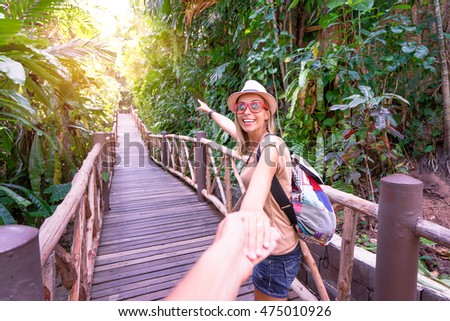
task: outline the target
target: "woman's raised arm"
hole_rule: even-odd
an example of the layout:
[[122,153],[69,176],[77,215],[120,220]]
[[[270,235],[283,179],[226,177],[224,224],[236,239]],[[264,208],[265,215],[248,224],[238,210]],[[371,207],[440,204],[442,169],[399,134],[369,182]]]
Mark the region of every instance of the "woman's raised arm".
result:
[[207,104],[200,100],[198,100],[198,101],[200,105],[198,109],[200,111],[207,113],[211,119],[215,121],[220,127],[232,137],[236,140],[238,140],[235,123],[227,117],[211,109]]

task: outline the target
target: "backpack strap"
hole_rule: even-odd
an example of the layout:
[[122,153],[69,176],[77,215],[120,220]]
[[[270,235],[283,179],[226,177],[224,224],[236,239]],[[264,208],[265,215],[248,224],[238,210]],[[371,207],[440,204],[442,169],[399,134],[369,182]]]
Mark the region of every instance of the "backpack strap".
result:
[[[272,181],[270,190],[274,198],[277,202],[280,207],[287,216],[292,226],[296,226],[297,222],[297,218],[290,199],[288,198],[275,174],[271,180]],[[260,144],[258,147],[256,157],[258,163],[261,156]]]

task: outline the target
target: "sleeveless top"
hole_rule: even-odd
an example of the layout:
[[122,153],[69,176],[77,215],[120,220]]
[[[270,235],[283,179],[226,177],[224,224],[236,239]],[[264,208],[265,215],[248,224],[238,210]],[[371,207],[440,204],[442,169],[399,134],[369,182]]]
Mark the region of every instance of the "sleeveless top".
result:
[[[264,205],[263,210],[270,220],[272,225],[279,231],[281,237],[271,255],[281,255],[291,252],[298,245],[298,238],[288,218],[269,191],[269,193]],[[290,153],[285,143],[281,138],[274,135],[267,135],[260,144],[261,155],[260,162],[264,160],[263,149],[268,146],[273,146],[277,148],[278,152],[278,162],[275,174],[287,196],[290,198],[292,190],[291,184],[292,176],[292,167]],[[247,189],[257,164],[256,155],[256,149],[250,157],[248,162],[241,171],[241,178],[246,189]]]

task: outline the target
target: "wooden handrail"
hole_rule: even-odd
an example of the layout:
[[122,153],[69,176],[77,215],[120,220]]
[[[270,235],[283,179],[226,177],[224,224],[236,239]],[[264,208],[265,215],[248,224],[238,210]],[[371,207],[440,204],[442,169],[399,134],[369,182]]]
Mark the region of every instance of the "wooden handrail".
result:
[[332,203],[339,204],[343,206],[351,209],[361,214],[369,216],[373,218],[377,218],[379,216],[377,215],[379,206],[378,204],[365,200],[356,196],[352,194],[341,191],[327,185],[320,185],[329,198]]
[[[51,216],[46,219],[39,230],[39,238],[45,300],[54,300],[57,270],[60,275],[63,284],[68,291],[68,300],[89,300],[95,260],[100,236],[103,214],[109,207],[109,192],[114,171],[115,153],[117,134],[117,115],[115,115],[112,133],[94,133],[94,145],[73,179],[71,189],[62,202]],[[59,243],[63,235],[73,228],[73,233],[68,233],[72,238],[69,250],[63,248]],[[74,224],[70,226],[72,220]]]
[[72,182],[72,186],[69,192],[66,196],[61,204],[57,208],[50,218],[46,219],[40,228],[39,233],[39,239],[41,258],[41,264],[44,265],[53,250],[58,243],[66,229],[68,224],[73,218],[76,211],[81,200],[80,193],[82,196],[88,184],[91,173],[98,156],[102,149],[102,144],[98,143],[92,149],[84,161],[82,166],[75,176]]
[[442,226],[429,221],[423,219],[419,219],[416,223],[415,228],[415,234],[418,236],[423,237],[440,245],[445,247],[450,248],[450,229],[446,228]]

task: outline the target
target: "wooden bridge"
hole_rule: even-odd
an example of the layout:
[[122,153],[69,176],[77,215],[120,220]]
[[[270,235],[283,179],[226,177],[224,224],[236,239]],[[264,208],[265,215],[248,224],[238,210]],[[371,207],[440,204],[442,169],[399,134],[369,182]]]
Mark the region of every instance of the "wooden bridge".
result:
[[[132,110],[131,114],[116,114],[112,133],[95,133],[93,147],[72,182],[72,188],[64,200],[39,229],[39,247],[45,300],[162,300],[193,265],[204,250],[212,243],[217,226],[224,214],[231,211],[237,197],[245,191],[239,175],[239,168],[246,159],[225,147],[208,140],[201,133],[195,138],[176,135],[152,135]],[[382,206],[334,189],[328,186],[322,186],[334,205],[344,209],[338,271],[336,300],[350,300],[354,254],[356,238],[355,231],[359,214],[377,219],[382,212]],[[410,224],[401,231],[410,233],[412,242],[398,245],[389,239],[396,231],[379,232],[379,238],[383,233],[388,239],[382,242],[395,252],[392,257],[377,254],[377,274],[380,288],[389,289],[391,279],[400,279],[406,274],[410,275],[408,295],[405,299],[403,287],[395,291],[402,300],[414,300],[417,277],[417,256],[402,257],[402,269],[394,275],[379,275],[379,266],[396,260],[396,253],[408,253],[408,247],[415,248],[417,236],[423,237],[442,245],[450,247],[450,230],[417,217],[410,216],[401,222]],[[240,288],[238,300],[253,300],[253,287],[249,279]],[[288,298],[295,301],[305,288],[296,279]],[[65,299],[58,295],[57,282],[59,278],[67,291]],[[403,204],[416,203],[421,208],[421,195],[408,200],[402,200]],[[384,221],[379,224],[388,228],[396,224]],[[416,181],[407,188],[418,189]],[[63,247],[63,239],[69,242],[69,246]],[[389,184],[397,186],[393,179]],[[307,265],[303,270],[309,273]],[[385,205],[395,204],[398,200]]]
[[[118,122],[118,146],[116,164],[110,192],[110,209],[105,214],[95,265],[90,300],[162,300],[194,264],[206,248],[212,243],[218,224],[224,216],[212,203],[199,202],[195,190],[190,186],[174,176],[150,159],[146,145],[142,140],[132,116],[127,114],[120,114]],[[241,286],[237,300],[253,300],[253,286],[250,279]],[[294,300],[297,296],[292,290],[289,297]]]
[[[204,250],[212,243],[216,228],[223,216],[215,207],[207,203],[199,203],[195,191],[149,159],[147,151],[131,116],[121,114],[119,121],[119,150],[120,160],[116,165],[110,193],[110,210],[105,213],[99,247],[95,264],[91,296],[91,300],[159,300],[164,298],[190,268]],[[240,290],[240,299],[248,299],[253,289],[248,282]]]

